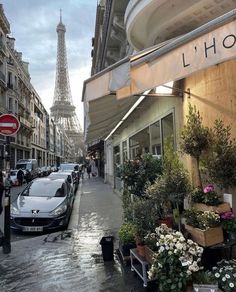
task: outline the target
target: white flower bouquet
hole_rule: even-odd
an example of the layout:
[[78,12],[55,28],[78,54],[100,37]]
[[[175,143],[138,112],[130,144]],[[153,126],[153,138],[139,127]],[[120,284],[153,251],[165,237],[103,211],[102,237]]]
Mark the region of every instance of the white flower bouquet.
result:
[[203,248],[199,246],[191,240],[186,240],[181,232],[175,231],[166,227],[167,226],[163,224],[156,228],[156,234],[158,235],[158,239],[156,243],[157,250],[154,256],[154,261],[148,273],[149,279],[158,278],[158,288],[160,292],[169,291],[180,292],[184,291],[188,280],[190,280],[193,273],[198,271],[201,267],[200,268],[200,264]]

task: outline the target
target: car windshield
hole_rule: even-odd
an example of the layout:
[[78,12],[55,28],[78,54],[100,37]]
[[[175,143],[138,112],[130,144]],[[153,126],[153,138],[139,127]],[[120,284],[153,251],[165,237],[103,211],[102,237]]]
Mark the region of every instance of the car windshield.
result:
[[52,180],[47,181],[43,180],[37,180],[39,181],[35,181],[26,188],[21,194],[22,196],[41,197],[61,197],[65,196],[64,185],[64,183],[62,183],[62,180],[58,180],[50,181]]
[[17,173],[17,171],[10,171],[10,176],[15,176]]
[[74,171],[74,169],[75,165],[73,164],[62,164],[61,163],[60,168],[62,171],[66,171],[71,170],[69,171]]
[[18,164],[16,165],[16,169],[20,169],[24,170],[28,169],[29,171],[31,168],[30,164],[24,163],[20,164]]

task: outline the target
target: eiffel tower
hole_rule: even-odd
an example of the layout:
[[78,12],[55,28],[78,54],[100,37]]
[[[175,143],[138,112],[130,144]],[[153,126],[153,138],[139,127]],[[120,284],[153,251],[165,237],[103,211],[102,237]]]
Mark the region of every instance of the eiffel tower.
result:
[[75,111],[76,107],[73,105],[70,86],[68,70],[66,49],[65,36],[66,29],[64,24],[62,22],[62,16],[60,10],[60,21],[56,29],[58,37],[57,50],[57,54],[56,77],[53,104],[54,105],[50,108],[51,112],[51,115],[54,120],[56,124],[60,125],[62,129],[64,129],[66,134],[70,141],[71,146],[73,147],[72,152],[74,157],[69,158],[72,160],[76,160],[76,157],[82,156],[82,150],[83,146],[82,139],[82,130],[80,125]]

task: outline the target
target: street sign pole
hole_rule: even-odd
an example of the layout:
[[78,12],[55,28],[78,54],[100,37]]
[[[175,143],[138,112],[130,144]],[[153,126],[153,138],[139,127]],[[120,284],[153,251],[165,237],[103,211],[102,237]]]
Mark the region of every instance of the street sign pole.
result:
[[5,185],[5,210],[4,214],[5,218],[4,219],[5,222],[4,227],[4,235],[2,249],[4,254],[9,254],[11,251],[11,241],[10,222],[10,202],[11,204],[10,187],[9,180],[8,176],[10,172],[10,136],[6,136],[6,146],[4,156],[6,174]]

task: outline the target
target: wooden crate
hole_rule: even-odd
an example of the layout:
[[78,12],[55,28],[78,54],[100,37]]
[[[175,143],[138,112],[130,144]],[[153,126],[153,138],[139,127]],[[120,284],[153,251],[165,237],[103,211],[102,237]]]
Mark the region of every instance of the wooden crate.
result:
[[231,211],[231,207],[229,203],[225,202],[220,204],[219,205],[213,206],[200,203],[195,203],[193,204],[193,208],[198,211],[212,211],[219,214],[226,212]]
[[153,264],[153,259],[154,251],[147,246],[146,244],[145,246],[145,255],[146,261],[150,263],[151,264]]
[[224,240],[222,227],[221,226],[213,228],[210,228],[206,230],[202,230],[188,225],[185,225],[186,230],[190,233],[192,240],[204,247],[208,247],[217,244],[222,243]]

